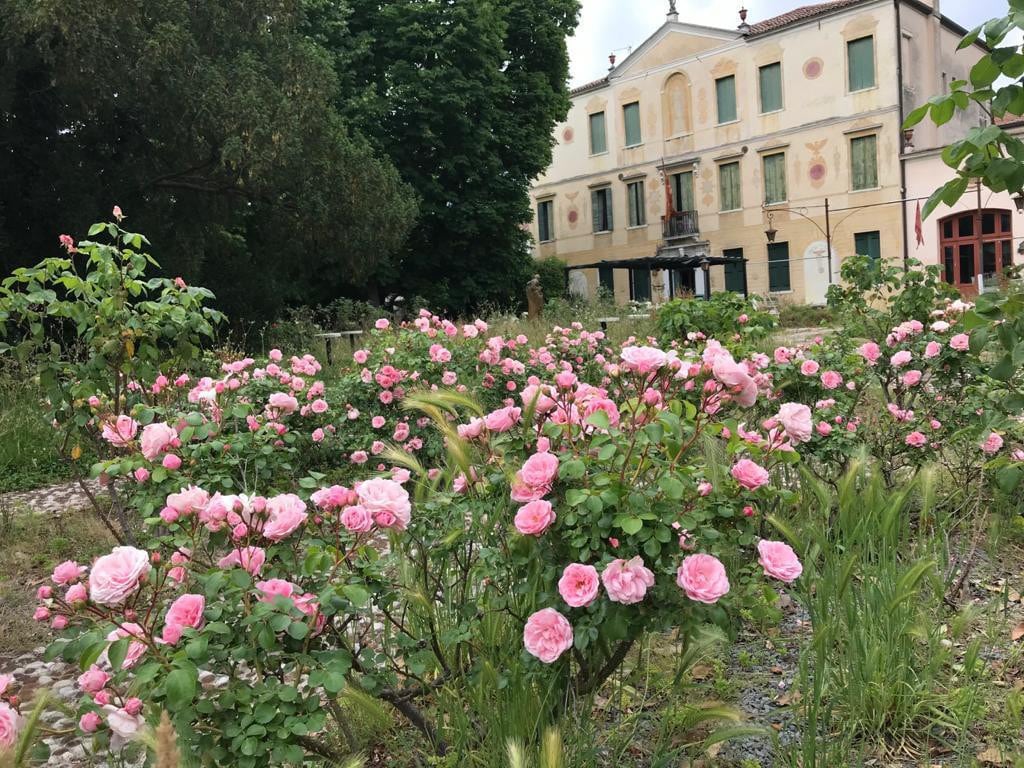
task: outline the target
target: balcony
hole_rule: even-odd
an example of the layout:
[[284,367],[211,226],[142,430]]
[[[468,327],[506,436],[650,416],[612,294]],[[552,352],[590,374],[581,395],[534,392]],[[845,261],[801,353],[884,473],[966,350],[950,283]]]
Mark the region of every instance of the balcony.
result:
[[681,238],[698,236],[699,232],[698,212],[692,210],[687,211],[675,211],[669,216],[662,216],[663,232],[663,237],[665,241]]

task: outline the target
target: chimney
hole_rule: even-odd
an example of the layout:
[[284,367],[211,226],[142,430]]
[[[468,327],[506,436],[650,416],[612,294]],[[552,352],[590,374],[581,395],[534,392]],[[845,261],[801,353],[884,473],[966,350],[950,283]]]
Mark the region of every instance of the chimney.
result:
[[745,35],[749,33],[750,27],[746,22],[748,11],[745,7],[741,7],[739,14],[741,22],[737,28],[740,33]]
[[613,71],[615,67],[616,57],[616,53],[612,53],[608,55],[609,64],[610,62],[609,71]]

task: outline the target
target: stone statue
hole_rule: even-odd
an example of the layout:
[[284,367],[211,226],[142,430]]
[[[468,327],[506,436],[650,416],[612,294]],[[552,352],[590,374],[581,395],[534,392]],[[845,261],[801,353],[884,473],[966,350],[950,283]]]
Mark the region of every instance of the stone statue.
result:
[[529,319],[537,319],[542,315],[544,300],[539,274],[534,274],[531,280],[528,282],[526,287]]

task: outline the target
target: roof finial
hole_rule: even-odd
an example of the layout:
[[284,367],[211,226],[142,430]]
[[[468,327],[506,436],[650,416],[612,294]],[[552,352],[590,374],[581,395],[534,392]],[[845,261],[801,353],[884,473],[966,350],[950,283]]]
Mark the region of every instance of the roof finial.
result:
[[748,13],[748,11],[745,7],[741,7],[739,14],[741,22],[738,26],[738,30],[743,34],[747,34],[749,32],[750,28],[746,21]]
[[678,14],[676,4],[676,0],[670,0],[669,5],[670,5],[668,15],[667,14],[668,21],[674,22],[678,22]]

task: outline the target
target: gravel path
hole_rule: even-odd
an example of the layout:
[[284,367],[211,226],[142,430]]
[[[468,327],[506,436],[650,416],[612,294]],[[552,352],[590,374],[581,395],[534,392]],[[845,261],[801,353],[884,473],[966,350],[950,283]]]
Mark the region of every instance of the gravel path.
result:
[[[0,509],[16,512],[29,512],[35,514],[60,514],[87,508],[90,503],[88,497],[76,481],[70,481],[28,491],[11,492],[0,494]],[[88,480],[87,485],[93,493],[100,491],[96,480]]]

